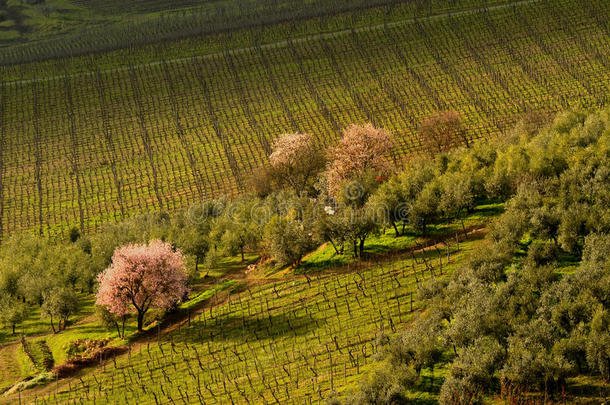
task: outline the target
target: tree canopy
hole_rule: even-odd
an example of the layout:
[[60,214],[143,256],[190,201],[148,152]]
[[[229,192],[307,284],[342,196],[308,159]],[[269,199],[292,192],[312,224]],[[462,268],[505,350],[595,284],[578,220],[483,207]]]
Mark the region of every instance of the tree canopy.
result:
[[169,308],[184,298],[188,291],[184,259],[180,251],[174,251],[171,245],[158,240],[154,240],[147,244],[128,244],[117,249],[112,256],[112,264],[98,276],[99,287],[96,304],[104,306],[112,313],[121,316],[133,311],[137,312],[138,330],[142,331],[144,316],[151,307]]

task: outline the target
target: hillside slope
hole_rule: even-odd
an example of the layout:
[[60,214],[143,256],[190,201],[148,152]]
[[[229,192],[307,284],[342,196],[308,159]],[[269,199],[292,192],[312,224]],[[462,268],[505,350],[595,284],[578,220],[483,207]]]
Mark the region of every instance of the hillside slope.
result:
[[91,72],[73,75],[51,74],[52,79],[38,78],[4,84],[0,89],[1,104],[0,119],[1,232],[5,234],[28,229],[53,236],[75,225],[87,230],[140,212],[173,210],[186,207],[198,199],[225,194],[235,194],[245,190],[249,174],[265,162],[274,138],[285,132],[311,132],[323,144],[331,144],[346,125],[370,121],[391,131],[396,139],[395,156],[399,158],[423,150],[417,132],[421,119],[438,110],[456,110],[464,115],[471,139],[500,135],[529,110],[556,111],[570,106],[589,107],[606,104],[610,74],[607,2],[553,0],[469,11],[361,29],[261,46],[250,42],[248,47],[184,59],[180,58],[159,62],[171,48],[157,48],[158,61],[128,68],[106,69],[90,65]]

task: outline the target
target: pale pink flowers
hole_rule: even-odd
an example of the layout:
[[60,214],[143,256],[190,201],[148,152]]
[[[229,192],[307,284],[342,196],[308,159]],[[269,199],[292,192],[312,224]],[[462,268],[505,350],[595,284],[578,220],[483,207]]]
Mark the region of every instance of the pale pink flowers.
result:
[[170,244],[155,239],[148,244],[129,244],[116,249],[113,255],[111,265],[98,275],[99,287],[96,304],[104,306],[111,312],[119,316],[125,315],[131,312],[138,312],[138,330],[142,330],[143,315],[152,307],[163,308],[169,308],[184,297],[188,291],[184,259],[180,251],[174,251]]
[[393,169],[392,163],[387,156],[392,147],[392,141],[390,135],[383,129],[377,128],[370,124],[362,126],[353,124],[343,131],[343,136],[336,147],[331,150],[331,160],[327,175],[329,191],[331,195],[336,195],[346,180],[352,179],[368,170],[373,171],[380,178],[385,178]]
[[288,186],[293,189],[296,194],[307,193],[311,191],[312,185],[317,175],[325,166],[325,157],[323,151],[316,145],[313,137],[309,134],[285,134],[278,138],[274,142],[273,152],[269,157],[271,168],[271,172],[274,179],[280,186]]
[[314,147],[313,138],[308,134],[285,134],[274,140],[273,145],[273,152],[269,157],[271,165],[275,167],[288,165],[289,166],[295,165],[298,161],[310,148]]

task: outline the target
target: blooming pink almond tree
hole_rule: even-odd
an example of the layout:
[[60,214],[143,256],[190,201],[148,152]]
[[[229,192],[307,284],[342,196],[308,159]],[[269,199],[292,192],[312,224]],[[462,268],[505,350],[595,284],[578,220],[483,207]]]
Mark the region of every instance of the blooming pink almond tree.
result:
[[390,152],[392,147],[392,140],[390,134],[383,129],[377,128],[370,124],[362,126],[353,124],[343,131],[343,136],[336,147],[331,150],[331,159],[327,174],[329,191],[332,196],[336,196],[346,180],[353,179],[367,170],[375,172],[379,180],[388,176],[393,170],[393,165],[387,156]]
[[269,159],[273,174],[281,185],[286,185],[292,188],[296,194],[300,194],[308,189],[318,173],[324,168],[325,162],[325,157],[322,149],[317,146],[313,137],[311,134],[286,134],[281,136],[274,141],[273,147],[273,152],[269,157]]
[[168,308],[184,297],[188,290],[184,259],[181,251],[174,251],[170,244],[155,239],[148,244],[130,244],[117,248],[113,255],[111,265],[98,275],[99,287],[96,304],[104,306],[112,313],[119,316],[125,315],[131,312],[137,312],[137,323],[138,331],[142,331],[144,315],[151,307]]

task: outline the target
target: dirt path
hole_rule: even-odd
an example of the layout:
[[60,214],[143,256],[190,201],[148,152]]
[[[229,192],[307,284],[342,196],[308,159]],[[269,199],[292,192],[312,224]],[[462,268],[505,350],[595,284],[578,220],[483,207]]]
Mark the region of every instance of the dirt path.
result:
[[[245,284],[238,291],[221,291],[199,305],[191,309],[190,313],[179,313],[169,317],[161,324],[160,331],[152,327],[131,343],[132,351],[137,351],[145,345],[157,341],[159,333],[163,337],[188,325],[190,315],[191,320],[195,319],[205,311],[225,304],[231,294],[264,285],[282,281],[303,280],[310,278],[308,275],[291,273],[277,277],[268,277],[262,278],[245,268],[232,270],[221,277],[213,277],[209,283],[210,287],[223,280],[234,280]],[[411,257],[412,255],[446,247],[443,236],[434,236],[408,249],[392,253],[387,253],[368,257],[363,260],[348,265],[336,266],[320,270],[311,275],[315,277],[321,276],[346,274],[368,268],[373,265],[377,265]],[[473,226],[458,234],[460,242],[480,238],[485,234],[486,230],[485,226]]]
[[[372,265],[377,265],[411,257],[416,254],[446,247],[441,236],[427,238],[424,242],[403,251],[368,257],[356,263],[321,270],[315,273],[315,277],[319,276],[347,274],[368,268]],[[147,345],[157,342],[159,331],[162,338],[184,327],[188,327],[189,313],[177,313],[165,320],[161,325],[160,331],[155,328],[151,328],[132,341],[130,352],[135,353],[144,349]],[[245,283],[239,291],[279,281],[302,280],[308,279],[308,275],[292,273],[275,278],[261,278],[245,267],[230,272],[221,277],[215,277],[210,280],[210,286],[222,280],[234,280]],[[78,384],[82,375],[88,373],[89,368],[85,368],[74,375],[42,387],[29,390],[23,394],[30,397],[34,395],[47,395],[56,390],[64,390],[71,384]],[[222,291],[190,310],[191,321],[198,318],[204,311],[220,306],[226,303],[230,295],[237,291]],[[484,226],[473,226],[458,234],[460,242],[482,239],[487,230]],[[112,359],[106,359],[107,367],[111,363]],[[0,405],[6,400],[0,396]],[[127,354],[121,354],[117,358],[129,356]],[[7,398],[10,404],[11,397]]]
[[[394,262],[398,260],[411,258],[413,255],[437,249],[441,250],[446,248],[445,240],[451,244],[455,244],[454,236],[448,236],[444,238],[437,236],[428,239],[424,242],[407,249],[394,252],[374,255],[370,255],[359,261],[347,265],[335,266],[328,269],[322,269],[314,275],[323,274],[343,274],[350,273],[365,269],[375,265]],[[459,232],[459,239],[460,243],[477,239],[481,239],[485,234],[487,230],[484,226],[474,226],[466,229],[466,232]],[[303,274],[302,278],[307,277]]]

